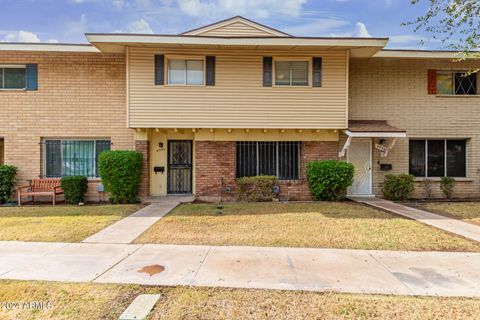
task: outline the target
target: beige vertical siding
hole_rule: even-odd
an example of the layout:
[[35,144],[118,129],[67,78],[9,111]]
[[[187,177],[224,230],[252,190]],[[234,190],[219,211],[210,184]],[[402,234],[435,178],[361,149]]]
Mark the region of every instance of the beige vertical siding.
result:
[[[273,51],[222,49],[224,50],[182,50],[130,47],[129,52],[129,126],[135,128],[288,128],[344,128],[346,124],[347,96],[347,64],[346,51],[321,51],[305,50]],[[155,54],[188,56],[195,55],[199,56],[216,55],[216,86],[154,86],[154,58]],[[322,88],[304,87],[263,87],[263,56],[284,57],[296,58],[318,56],[323,58],[323,84]]]
[[262,30],[249,25],[242,22],[236,22],[231,24],[206,31],[196,34],[203,36],[209,36],[232,37],[240,37],[257,36],[255,37],[276,36],[271,33]]
[[[480,63],[470,62],[453,62],[449,60],[391,59],[377,59],[361,60],[351,60],[350,67],[350,92],[349,117],[356,120],[367,119],[388,120],[389,124],[407,130],[408,138],[468,138],[467,147],[467,178],[457,183],[457,196],[466,197],[480,197],[480,96],[436,96],[427,94],[427,69],[450,70],[467,70],[473,67],[478,68]],[[373,163],[374,191],[379,193],[381,183],[386,172],[379,171],[379,163],[393,163],[393,173],[408,173],[409,149],[408,151],[408,139],[398,139],[396,145],[386,160],[381,158],[378,150],[373,150]],[[417,185],[416,196],[424,196],[421,181]],[[432,185],[436,196],[441,196],[438,181]]]

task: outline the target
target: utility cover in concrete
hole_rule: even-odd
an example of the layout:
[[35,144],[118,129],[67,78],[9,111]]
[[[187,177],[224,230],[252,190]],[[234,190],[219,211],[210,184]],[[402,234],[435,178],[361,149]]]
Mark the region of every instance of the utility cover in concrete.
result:
[[118,320],[131,320],[146,319],[148,315],[155,305],[160,298],[160,294],[141,294],[135,298],[135,299],[120,316]]

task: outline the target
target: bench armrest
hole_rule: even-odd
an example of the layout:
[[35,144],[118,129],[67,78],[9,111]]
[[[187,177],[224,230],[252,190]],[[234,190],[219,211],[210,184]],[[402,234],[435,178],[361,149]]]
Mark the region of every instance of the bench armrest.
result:
[[27,186],[20,186],[16,187],[17,192],[18,191],[22,189],[31,188],[31,186],[29,185]]

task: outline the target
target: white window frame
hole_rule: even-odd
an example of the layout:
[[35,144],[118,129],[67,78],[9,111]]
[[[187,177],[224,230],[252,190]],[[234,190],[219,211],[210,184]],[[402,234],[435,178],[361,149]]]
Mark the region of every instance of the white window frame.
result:
[[[272,67],[272,86],[279,88],[306,88],[312,86],[312,57],[273,57],[272,62],[273,66]],[[293,85],[292,82],[291,71],[290,74],[290,85],[276,85],[276,62],[307,62],[307,85]]]
[[26,66],[25,64],[0,64],[0,69],[2,69],[2,71],[0,75],[1,78],[2,76],[2,86],[5,86],[5,77],[3,69],[16,69],[23,68],[25,71],[25,80],[24,87],[20,88],[4,88],[0,87],[0,90],[4,90],[8,91],[13,90],[25,90],[27,86]]
[[[63,143],[65,141],[93,141],[94,149],[93,154],[96,155],[96,141],[110,141],[110,147],[112,144],[111,138],[84,138],[78,137],[80,138],[46,138],[42,139],[42,167],[43,165],[42,172],[42,177],[46,177],[47,164],[46,145],[46,141],[55,140],[59,140],[61,143],[61,150],[60,154],[62,167],[64,158],[63,151],[64,146]],[[101,177],[98,176],[96,157],[94,160],[94,177],[87,177],[88,180],[97,180]],[[57,178],[61,178],[63,176]]]
[[[439,73],[440,74],[450,74],[452,77],[452,92],[447,94],[448,93],[441,93],[436,95],[445,96],[457,96],[462,97],[475,96],[479,96],[480,94],[479,90],[480,88],[479,82],[480,78],[479,76],[479,72],[475,73],[476,77],[477,77],[476,86],[476,94],[472,95],[466,94],[458,94],[456,93],[455,82],[455,75],[459,73],[460,73],[464,74],[470,72],[467,70],[437,70],[437,77]],[[437,87],[438,79],[436,83],[436,89]]]
[[[187,86],[199,87],[206,86],[206,56],[167,56],[165,57],[166,61],[165,76],[167,86],[178,86],[182,87]],[[202,84],[187,84],[187,70],[186,65],[187,61],[202,61],[203,67],[203,77]],[[185,63],[185,83],[181,84],[174,84],[170,83],[170,60],[183,60]]]

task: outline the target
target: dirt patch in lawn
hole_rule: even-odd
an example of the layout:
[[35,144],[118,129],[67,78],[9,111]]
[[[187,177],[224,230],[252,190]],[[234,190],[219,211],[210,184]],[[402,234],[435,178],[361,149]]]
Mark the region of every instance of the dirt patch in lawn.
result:
[[477,319],[480,312],[480,299],[460,298],[417,297],[323,293],[293,291],[182,287],[157,287],[153,286],[44,282],[20,281],[0,281],[0,302],[35,302],[49,302],[49,307],[41,309],[7,308],[0,308],[0,319],[86,319],[116,319],[134,299],[138,295],[143,293],[160,294],[161,298],[147,319],[324,319],[451,319]]
[[132,213],[143,207],[145,205],[93,205],[77,206],[73,205],[43,206],[0,207],[0,240],[36,241],[57,242],[78,242],[97,232],[111,224]]
[[360,249],[439,251],[480,251],[480,244],[448,233],[406,218],[352,202],[316,202],[314,203],[279,203],[225,204],[219,216],[217,205],[201,204],[185,204],[178,207],[155,224],[137,239],[135,243],[160,243],[214,245],[279,246],[288,247],[304,247]]

